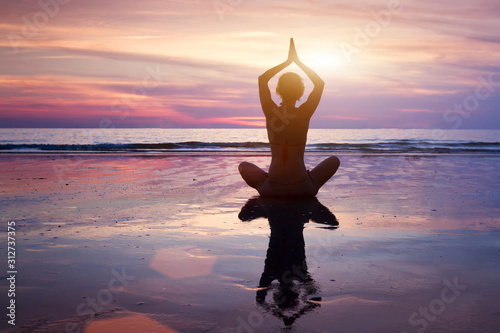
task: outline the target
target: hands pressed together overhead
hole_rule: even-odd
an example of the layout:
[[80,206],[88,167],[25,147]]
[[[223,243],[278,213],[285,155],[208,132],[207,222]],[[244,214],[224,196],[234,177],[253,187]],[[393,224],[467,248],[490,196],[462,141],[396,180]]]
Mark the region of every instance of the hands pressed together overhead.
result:
[[287,63],[292,64],[290,63],[297,62],[295,63],[300,62],[299,58],[298,57],[294,42],[293,38],[290,38],[290,43],[288,56]]

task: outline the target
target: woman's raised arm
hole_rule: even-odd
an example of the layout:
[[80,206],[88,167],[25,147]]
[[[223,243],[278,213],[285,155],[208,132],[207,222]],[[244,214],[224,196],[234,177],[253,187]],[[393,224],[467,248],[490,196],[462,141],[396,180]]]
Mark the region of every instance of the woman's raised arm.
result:
[[[313,83],[314,87],[307,100],[307,101],[302,104],[299,108],[302,112],[307,113],[311,115],[315,112],[316,109],[319,104],[324,88],[324,82],[318,74],[304,64],[298,57],[295,52],[295,56],[294,61],[297,65],[308,77]],[[293,44],[293,38],[292,41]]]
[[259,95],[261,103],[262,108],[265,114],[272,111],[271,110],[277,107],[276,103],[272,100],[271,95],[268,84],[271,78],[288,66],[296,59],[298,60],[295,49],[293,38],[291,38],[289,52],[288,57],[286,61],[268,70],[259,76],[258,80],[259,88]]
[[320,101],[324,87],[324,81],[320,78],[318,74],[304,64],[298,57],[293,38],[291,37],[288,57],[286,61],[266,71],[266,72],[259,76],[258,80],[259,84],[259,93],[261,104],[264,114],[268,114],[272,109],[277,107],[276,103],[272,100],[268,84],[269,80],[292,63],[295,62],[300,69],[304,72],[313,83],[314,87],[307,100],[299,108],[305,113],[312,115],[316,109]]

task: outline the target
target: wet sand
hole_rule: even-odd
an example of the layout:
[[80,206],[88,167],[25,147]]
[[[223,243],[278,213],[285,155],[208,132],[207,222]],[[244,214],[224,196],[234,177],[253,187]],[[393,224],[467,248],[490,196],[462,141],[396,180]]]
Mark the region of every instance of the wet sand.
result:
[[[500,158],[493,155],[443,155],[437,156],[345,155],[337,175],[325,185],[315,199],[294,201],[256,199],[256,192],[242,181],[237,171],[237,164],[245,159],[266,168],[270,156],[185,155],[129,156],[107,155],[0,155],[2,238],[6,239],[7,221],[16,221],[16,259],[18,273],[16,284],[16,327],[12,329],[3,313],[0,329],[17,331],[86,332],[278,332],[286,327],[291,332],[496,332],[500,329]],[[4,268],[1,281],[2,307],[6,305],[8,287]],[[315,166],[325,155],[307,155],[307,167]],[[2,253],[7,256],[6,242],[1,242]]]

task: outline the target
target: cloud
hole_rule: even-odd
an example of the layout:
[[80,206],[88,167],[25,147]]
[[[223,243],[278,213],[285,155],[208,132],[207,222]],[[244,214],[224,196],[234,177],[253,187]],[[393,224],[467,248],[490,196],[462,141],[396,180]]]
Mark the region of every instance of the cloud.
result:
[[365,118],[357,117],[341,115],[326,115],[319,117],[325,119],[346,120],[350,120],[363,121],[367,119]]
[[201,119],[196,122],[202,124],[227,124],[244,126],[261,127],[265,127],[266,125],[265,117],[219,117],[215,118],[211,118]]
[[435,113],[437,112],[433,110],[423,109],[397,109],[397,111],[406,112],[415,113],[419,113],[423,112],[424,113]]

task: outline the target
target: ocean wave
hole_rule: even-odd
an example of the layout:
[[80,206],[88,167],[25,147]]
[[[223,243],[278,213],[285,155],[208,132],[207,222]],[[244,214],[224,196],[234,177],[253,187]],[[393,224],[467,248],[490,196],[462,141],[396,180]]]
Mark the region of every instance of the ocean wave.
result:
[[[51,153],[65,152],[70,153],[115,153],[180,152],[268,152],[270,148],[269,143],[263,142],[209,142],[188,141],[184,142],[148,143],[125,143],[71,144],[0,144],[0,153],[34,153],[38,152]],[[349,143],[322,143],[308,144],[305,152],[333,152],[356,153],[369,153],[374,154],[383,153],[430,154],[463,153],[479,153],[500,154],[500,142],[433,142],[409,140],[395,140],[393,141]]]

